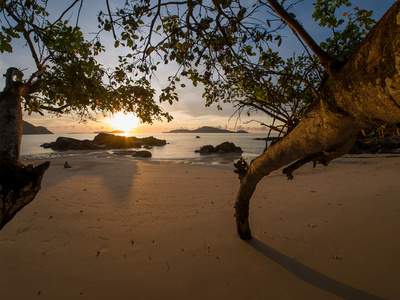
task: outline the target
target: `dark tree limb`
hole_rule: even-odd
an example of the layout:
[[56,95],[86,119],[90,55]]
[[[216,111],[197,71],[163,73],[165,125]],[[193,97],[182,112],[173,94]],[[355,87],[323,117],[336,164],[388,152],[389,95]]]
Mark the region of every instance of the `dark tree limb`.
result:
[[41,182],[45,172],[48,168],[51,162],[47,162],[35,167],[31,165],[26,166],[20,165],[0,165],[0,230],[24,207],[28,204],[35,198],[41,187]]
[[[8,68],[6,76],[6,85],[4,89],[0,94],[0,194],[0,229],[2,229],[20,210],[34,199],[41,187],[41,182],[45,172],[48,168],[50,163],[46,162],[36,167],[31,165],[25,166],[21,164],[19,158],[22,133],[22,119],[21,94],[27,89],[22,82],[23,73],[19,70],[15,68]],[[16,82],[13,78],[17,77]]]
[[259,181],[273,171],[301,160],[290,168],[295,169],[310,157],[315,157],[315,153],[322,153],[329,156],[327,161],[345,154],[361,129],[382,124],[396,124],[400,122],[400,23],[398,17],[400,9],[400,0],[398,0],[370,32],[350,59],[326,81],[320,92],[320,100],[315,103],[294,129],[252,161],[246,175],[241,180],[235,204],[238,235],[243,239],[251,239],[251,233],[249,223],[249,202]]
[[326,167],[332,160],[341,156],[349,152],[352,147],[353,146],[357,136],[355,134],[354,138],[350,139],[343,145],[334,150],[320,152],[309,155],[303,158],[298,160],[287,167],[283,169],[282,173],[288,177],[288,180],[293,180],[293,172],[305,164],[312,161],[314,168],[318,162]]
[[320,47],[308,33],[300,23],[287,12],[278,1],[274,0],[267,0],[276,13],[281,19],[293,29],[310,48],[313,53],[320,59],[321,63],[328,74],[332,74],[335,70],[339,64],[338,63],[335,57],[333,57],[330,55]]

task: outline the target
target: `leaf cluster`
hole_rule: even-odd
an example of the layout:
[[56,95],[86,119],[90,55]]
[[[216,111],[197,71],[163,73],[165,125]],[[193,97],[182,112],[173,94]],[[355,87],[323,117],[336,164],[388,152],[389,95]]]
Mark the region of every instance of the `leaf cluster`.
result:
[[[238,0],[214,0],[210,1],[194,0],[178,2],[139,0],[126,3],[125,7],[114,14],[102,14],[101,26],[108,30],[117,29],[120,34],[115,44],[117,48],[121,43],[131,48],[130,68],[144,72],[150,79],[157,70],[160,63],[167,64],[172,62],[178,66],[176,73],[168,77],[168,85],[162,92],[159,100],[172,102],[177,99],[177,87],[186,87],[181,78],[187,78],[195,86],[202,85],[207,106],[216,103],[220,109],[220,103],[232,103],[237,109],[238,114],[245,112],[249,115],[255,111],[261,111],[274,119],[274,123],[268,127],[278,130],[288,130],[302,117],[302,113],[318,98],[318,92],[324,79],[324,70],[321,63],[305,44],[293,28],[288,29],[287,23],[273,8],[273,4],[282,6],[291,19],[296,17],[290,10],[302,1],[284,1],[280,4],[273,0],[250,2]],[[320,26],[329,28],[332,34],[321,45],[321,50],[340,61],[345,61],[354,51],[375,22],[371,17],[372,12],[355,7],[351,14],[342,9],[351,7],[350,0],[316,0],[313,17]],[[285,42],[285,36],[293,30],[292,38],[299,39],[304,46],[304,52],[287,58],[281,56],[279,49]],[[281,125],[276,127],[275,120]]]
[[315,99],[315,92],[320,81],[321,69],[314,56],[301,55],[285,59],[280,56],[278,51],[273,50],[281,46],[284,40],[280,31],[287,26],[263,0],[253,4],[238,0],[216,1],[205,1],[162,2],[142,1],[131,2],[111,16],[103,13],[100,26],[105,26],[113,20],[112,24],[120,34],[115,44],[116,47],[131,40],[130,47],[132,51],[129,57],[131,68],[143,72],[151,79],[160,64],[168,64],[172,62],[178,66],[176,73],[168,77],[168,85],[161,93],[160,100],[171,102],[177,100],[177,88],[185,88],[187,79],[195,86],[203,86],[206,106],[216,103],[221,108],[220,103],[232,103],[237,109],[239,116],[243,111],[249,114],[256,111],[262,111],[286,126],[294,120],[299,119],[304,108]]
[[336,0],[330,1],[322,0],[318,0],[314,4],[315,10],[312,16],[317,23],[322,27],[326,27],[330,29],[333,34],[325,40],[327,41],[321,43],[321,47],[327,51],[330,54],[345,62],[354,52],[363,39],[375,23],[375,20],[371,18],[373,11],[370,11],[356,7],[352,8],[351,0]]
[[46,9],[47,1],[41,1],[45,6],[39,5],[39,1],[28,0],[26,1],[2,1],[1,6],[2,19],[2,30],[0,34],[1,45],[0,50],[12,53],[14,50],[12,46],[13,39],[24,39],[31,53],[37,69],[31,76],[24,81],[26,93],[22,94],[25,100],[24,107],[30,113],[46,110],[57,114],[74,112],[82,117],[94,119],[94,114],[101,113],[105,115],[121,111],[134,113],[144,122],[150,123],[165,118],[171,121],[171,116],[160,108],[154,100],[155,92],[145,78],[134,79],[131,72],[122,59],[114,70],[107,70],[96,60],[96,56],[105,51],[104,47],[97,36],[91,40],[87,40],[79,27],[71,24],[70,20],[63,19],[66,12],[82,0],[75,0],[67,10],[61,13],[55,21],[50,21],[50,17]]

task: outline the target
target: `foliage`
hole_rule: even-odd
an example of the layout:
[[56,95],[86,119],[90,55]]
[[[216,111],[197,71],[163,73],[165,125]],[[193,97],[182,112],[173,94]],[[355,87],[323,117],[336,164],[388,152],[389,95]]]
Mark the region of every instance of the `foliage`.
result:
[[[115,43],[115,47],[126,46],[131,49],[129,64],[131,68],[152,76],[160,64],[176,63],[178,67],[176,73],[168,78],[169,84],[162,92],[160,101],[171,101],[177,97],[177,87],[185,87],[187,79],[195,86],[202,84],[207,105],[214,103],[232,103],[237,109],[239,115],[244,111],[249,115],[255,111],[262,111],[275,120],[269,128],[281,131],[290,130],[301,118],[303,113],[318,97],[318,92],[323,81],[324,71],[318,58],[305,47],[304,53],[296,54],[290,57],[282,57],[278,48],[286,42],[284,35],[300,39],[297,33],[289,28],[271,7],[272,1],[249,2],[237,0],[218,0],[208,1],[194,0],[179,2],[170,2],[142,0],[127,2],[125,6],[112,14],[101,13],[99,17],[100,27],[110,31],[119,32],[119,37]],[[341,5],[349,6],[351,2],[344,0],[329,1],[319,0],[315,5],[315,12],[313,16],[320,26],[332,28],[332,36],[320,45],[339,60],[346,60],[356,48],[362,38],[372,25],[371,13],[357,8],[355,14],[345,14],[347,21],[335,16]],[[290,17],[295,17],[290,11],[299,1],[281,1],[286,5],[284,9],[290,13]]]
[[145,78],[134,79],[121,58],[119,67],[112,71],[107,70],[96,60],[96,56],[105,50],[99,39],[87,40],[78,26],[72,26],[69,20],[63,20],[66,13],[82,0],[74,0],[66,11],[62,12],[56,20],[51,22],[50,14],[46,11],[47,1],[40,1],[34,0],[20,1],[2,0],[0,8],[1,17],[0,51],[12,53],[15,40],[23,38],[28,46],[37,69],[24,83],[28,87],[22,95],[25,109],[30,113],[46,110],[56,113],[64,113],[73,112],[77,113],[83,118],[92,118],[94,113],[100,112],[104,114],[121,111],[128,112],[134,112],[142,121],[151,123],[155,119],[165,118],[171,121],[171,116],[160,108],[154,101],[155,90],[150,87],[149,81]]
[[[115,48],[126,47],[131,52],[120,59],[118,67],[111,71],[105,70],[96,60],[96,56],[106,50],[97,37],[91,41],[86,40],[79,28],[63,18],[65,11],[56,21],[50,22],[45,0],[41,6],[38,0],[16,1],[2,0],[0,9],[3,14],[0,52],[13,52],[12,41],[24,38],[30,48],[38,70],[28,80],[32,87],[30,95],[26,96],[25,108],[31,112],[47,109],[57,113],[74,111],[86,117],[91,111],[114,112],[122,110],[136,112],[141,119],[148,122],[164,117],[170,120],[170,116],[159,108],[153,100],[155,93],[150,84],[160,65],[172,63],[177,66],[177,71],[168,77],[168,85],[161,91],[160,100],[172,103],[178,99],[177,89],[186,87],[188,80],[195,86],[202,85],[206,105],[232,103],[237,109],[238,115],[245,112],[249,115],[256,111],[262,111],[274,120],[268,127],[283,132],[290,130],[302,117],[303,113],[318,97],[318,92],[324,81],[325,71],[320,61],[304,43],[304,37],[300,38],[295,24],[288,25],[273,7],[279,3],[275,0],[252,2],[237,0],[215,0],[211,1],[193,0],[177,2],[142,0],[127,1],[123,7],[114,11],[100,12],[98,16],[99,30],[112,32],[115,38]],[[371,18],[372,12],[355,7],[351,14],[343,9],[351,9],[351,0],[316,0],[313,17],[320,26],[329,28],[332,34],[320,45],[322,50],[340,61],[345,61],[355,50],[374,22]],[[304,52],[288,57],[283,57],[279,49],[291,38],[297,38],[304,46]],[[294,20],[293,7],[304,0],[282,1],[289,18]],[[74,0],[69,9],[83,1]]]
[[351,13],[344,11],[342,15],[344,18],[339,17],[340,8],[344,6],[347,8],[351,8],[351,2],[348,0],[341,0],[327,1],[319,0],[314,4],[315,8],[313,15],[314,20],[318,22],[319,26],[327,27],[332,31],[332,36],[327,38],[325,42],[321,43],[321,47],[329,53],[342,61],[346,61],[357,48],[360,43],[368,32],[376,22],[371,18],[373,11],[369,11],[355,7],[352,9],[356,12]]

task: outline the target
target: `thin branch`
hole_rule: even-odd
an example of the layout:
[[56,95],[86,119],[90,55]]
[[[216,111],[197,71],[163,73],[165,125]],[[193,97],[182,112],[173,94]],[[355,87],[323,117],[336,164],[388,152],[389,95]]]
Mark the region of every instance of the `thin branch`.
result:
[[[150,25],[149,35],[147,39],[147,42],[144,48],[143,53],[143,60],[144,60],[147,54],[146,54],[148,49],[150,49],[152,35],[156,20],[159,15],[160,17],[161,5],[161,0],[158,0],[157,10],[155,16],[154,16]],[[107,1],[108,3],[108,0]]]
[[74,7],[77,2],[82,1],[80,0],[75,0],[60,16],[60,17],[53,22],[52,25],[53,26],[61,20],[68,11]]
[[109,15],[111,23],[111,26],[113,34],[114,39],[117,39],[117,36],[114,29],[114,23],[113,21],[111,12],[109,4],[109,0],[106,0],[107,8]]
[[60,107],[55,108],[47,106],[41,105],[40,108],[41,109],[57,113],[63,113],[63,110],[69,107],[71,105],[65,104],[67,105],[64,105]]
[[32,56],[35,61],[35,63],[39,71],[41,68],[41,64],[37,55],[36,51],[28,33],[24,27],[23,32],[23,34],[25,39],[27,42],[31,52]]
[[324,67],[328,74],[332,74],[337,66],[337,59],[331,56],[318,45],[313,39],[299,22],[295,19],[279,4],[277,0],[267,0],[268,2],[274,10],[282,19],[285,22],[294,30],[298,33],[298,34],[303,40],[317,56],[320,59],[321,63]]
[[81,0],[80,6],[78,12],[76,23],[76,27],[78,27],[78,24],[79,20],[82,7],[83,3],[83,0]]

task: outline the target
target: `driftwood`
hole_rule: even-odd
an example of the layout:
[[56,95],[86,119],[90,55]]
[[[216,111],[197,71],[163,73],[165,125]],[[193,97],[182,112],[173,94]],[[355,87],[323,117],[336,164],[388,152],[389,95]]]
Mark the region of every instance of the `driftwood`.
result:
[[[6,85],[4,89],[0,94],[0,230],[4,227],[21,209],[32,201],[40,190],[43,177],[50,164],[48,161],[34,168],[32,165],[24,166],[19,159],[22,134],[22,119],[21,98],[26,91],[27,87],[22,82],[23,73],[19,70],[15,68],[8,68],[6,76]],[[17,80],[13,80],[16,76]]]

